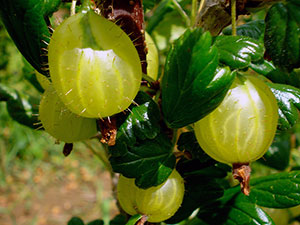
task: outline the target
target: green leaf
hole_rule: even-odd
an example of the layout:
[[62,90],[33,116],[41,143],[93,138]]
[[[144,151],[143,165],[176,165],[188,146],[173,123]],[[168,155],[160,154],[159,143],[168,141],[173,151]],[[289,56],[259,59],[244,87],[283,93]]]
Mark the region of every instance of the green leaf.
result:
[[241,224],[258,225],[256,224],[265,225],[275,225],[270,216],[269,216],[258,206],[250,201],[248,197],[240,193],[239,189],[234,188],[232,189],[228,189],[225,193],[223,199],[207,208],[206,208],[199,212],[198,216],[207,223],[211,225],[220,225],[218,224],[227,225],[237,225]]
[[225,96],[235,76],[228,67],[222,68],[218,68],[218,52],[216,46],[211,46],[212,42],[212,38],[208,32],[202,33],[201,29],[192,30],[188,30],[178,39],[170,51],[166,60],[165,71],[162,82],[162,109],[165,120],[170,128],[180,128],[195,122],[201,119],[217,107],[221,102]]
[[201,163],[207,162],[210,161],[215,161],[205,153],[200,146],[197,140],[196,139],[194,132],[186,132],[181,134],[177,142],[178,147],[176,148],[181,151],[185,151],[189,152],[192,156],[193,159],[199,159]]
[[0,15],[5,26],[8,32],[19,50],[32,66],[41,73],[48,76],[48,71],[44,68],[47,63],[47,56],[45,55],[46,51],[41,49],[47,49],[47,43],[49,42],[51,34],[48,28],[48,24],[49,22],[48,17],[52,12],[56,10],[61,1],[57,0],[25,0],[27,1],[19,0],[12,0],[8,1],[4,0],[0,0]]
[[117,138],[118,142],[124,142],[132,147],[136,142],[137,137],[139,140],[152,139],[156,137],[160,131],[159,121],[160,119],[160,112],[158,106],[152,99],[149,95],[145,93],[140,91],[136,97],[134,101],[135,101],[137,105],[133,105],[130,107],[131,111],[129,115],[119,128],[117,134]]
[[299,118],[298,110],[300,109],[300,90],[292,86],[280,84],[271,83],[267,83],[271,90],[275,96],[276,97],[279,109],[278,108],[279,117],[278,124],[278,128],[282,130],[286,130],[292,128],[297,122]]
[[40,127],[38,124],[39,121],[37,116],[38,114],[39,99],[28,95],[22,94],[17,91],[2,84],[0,84],[0,101],[5,101],[7,106],[7,110],[9,114],[12,118],[13,119],[21,124],[22,124],[31,128],[36,129]]
[[252,63],[248,66],[257,73],[265,76],[276,69],[276,68],[273,64],[273,63],[266,60],[260,60],[260,61],[253,63]]
[[297,23],[299,27],[300,25],[300,2],[297,0],[287,0],[288,4],[286,5],[288,9],[289,14],[293,17],[293,20],[294,18]]
[[35,69],[30,65],[24,57],[23,58],[24,65],[22,71],[24,78],[32,84],[39,92],[43,93],[44,91],[36,77],[35,73]]
[[259,207],[248,200],[246,196],[242,195],[240,195],[238,200],[236,200],[232,207],[229,208],[229,212],[225,224],[252,224],[269,225],[273,224],[275,225],[270,216],[269,216]]
[[84,225],[84,223],[81,218],[77,217],[73,217],[69,220],[67,225]]
[[127,218],[124,214],[120,214],[116,216],[110,221],[109,225],[122,225],[126,224]]
[[299,190],[300,182],[300,170],[296,171],[288,172],[283,172],[262,177],[254,179],[250,182],[251,186],[251,191],[249,197],[251,201],[261,206],[272,208],[289,208],[300,204],[300,188]]
[[181,206],[174,216],[173,216],[165,222],[173,224],[177,223],[189,217],[195,209],[203,207],[206,205],[211,203],[217,199],[223,196],[223,188],[213,179],[208,177],[198,176],[191,176],[187,177],[184,177],[185,183],[185,193],[183,201]]
[[[264,32],[265,28],[265,24],[264,20],[253,20],[255,21],[251,21],[239,26],[237,26],[237,35],[240,36],[245,36],[250,37],[256,40],[263,40]],[[223,34],[227,35],[231,35],[232,33],[232,28],[230,27],[225,29],[224,28]]]
[[250,66],[251,62],[256,62],[262,59],[264,54],[264,47],[260,42],[249,37],[239,36],[218,36],[215,41],[214,45],[218,48],[219,55],[219,59],[220,63],[224,64],[232,69],[242,69],[246,68]]
[[126,177],[131,178],[136,178],[135,182],[138,187],[146,189],[152,186],[156,186],[164,182],[168,177],[171,173],[175,165],[175,157],[172,152],[172,145],[169,139],[163,134],[158,134],[155,138],[150,140],[148,139],[141,141],[137,141],[135,145],[131,146],[126,146],[126,144],[121,145],[117,143],[115,146],[110,147],[110,152],[115,152],[118,154],[111,155],[110,160],[113,170],[122,174]]
[[286,69],[290,71],[295,68],[300,66],[300,46],[298,26],[297,22],[293,14],[294,14],[287,5],[281,3],[277,3],[270,8],[268,12],[265,20],[266,24],[265,37],[265,45],[267,52],[270,56],[276,66]]
[[283,170],[287,168],[289,164],[291,146],[290,145],[290,139],[291,135],[289,133],[285,133],[283,134],[278,134],[276,135],[272,144],[269,148],[267,152],[265,154],[259,161],[263,164],[275,169],[279,170]]
[[98,220],[94,220],[88,223],[87,225],[104,225],[104,221],[97,219]]
[[300,88],[300,72],[296,69],[290,72],[284,71],[282,69],[276,68],[277,69],[273,70],[265,75],[265,76],[273,82],[275,83],[286,84],[291,85],[295,87]]
[[134,215],[130,218],[126,224],[127,225],[135,225],[143,216],[139,214],[135,214],[137,215]]

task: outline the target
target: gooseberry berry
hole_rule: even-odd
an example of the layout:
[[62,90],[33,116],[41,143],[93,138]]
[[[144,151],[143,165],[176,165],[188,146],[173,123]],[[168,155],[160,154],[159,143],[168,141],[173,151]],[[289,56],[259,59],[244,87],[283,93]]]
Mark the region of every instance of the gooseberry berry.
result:
[[124,110],[131,104],[139,89],[142,74],[140,60],[137,52],[131,40],[123,30],[112,22],[98,15],[91,10],[83,10],[72,17],[70,17],[57,27],[52,36],[48,49],[48,53],[50,74],[53,85],[64,104],[74,113],[83,117],[96,118],[102,118],[111,116]]
[[150,35],[146,32],[145,35],[145,39],[147,46],[148,52],[146,56],[147,66],[147,75],[151,77],[152,79],[157,80],[158,74],[159,64],[159,60],[158,51],[154,42]]
[[97,133],[96,119],[87,118],[81,117],[73,113],[69,110],[65,106],[56,93],[55,89],[50,85],[49,85],[42,97],[39,108],[39,118],[45,131],[47,132],[55,138],[66,143],[70,143],[87,139],[91,137]]
[[[243,190],[248,184],[250,173],[250,166],[247,171],[243,169],[250,163],[263,156],[271,144],[274,138],[277,126],[278,114],[278,108],[276,100],[273,94],[267,85],[263,81],[256,77],[248,75],[242,75],[238,74],[222,103],[212,113],[195,123],[194,128],[196,137],[200,145],[205,152],[214,159],[224,163],[233,164],[234,169],[240,174],[235,177],[241,181],[247,183],[242,185],[242,189],[245,194],[249,194],[249,190]],[[239,178],[240,175],[245,177]]]
[[140,214],[147,216],[147,221],[155,223],[163,221],[173,216],[180,206],[182,202],[184,194],[184,180],[175,169],[168,178],[163,184],[153,187],[146,189],[142,189],[138,188],[135,184],[135,179],[127,178],[121,175],[118,183],[117,190],[117,196],[120,204],[123,210],[127,213],[131,215]]

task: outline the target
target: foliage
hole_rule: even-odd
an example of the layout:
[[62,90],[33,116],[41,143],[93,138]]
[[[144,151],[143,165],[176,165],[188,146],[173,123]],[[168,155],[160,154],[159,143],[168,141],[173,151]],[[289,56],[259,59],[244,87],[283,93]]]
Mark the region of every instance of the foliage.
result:
[[[93,138],[102,142],[101,153],[94,152],[104,163],[112,176],[119,173],[128,178],[135,178],[135,185],[142,189],[147,189],[165,182],[175,168],[185,180],[185,191],[183,201],[178,211],[163,224],[276,224],[265,208],[287,209],[299,205],[300,159],[295,150],[299,142],[300,79],[300,3],[296,0],[291,0],[272,2],[269,7],[261,3],[257,9],[266,14],[264,19],[256,19],[255,13],[235,29],[234,26],[223,29],[222,34],[212,36],[214,29],[207,21],[218,21],[217,27],[225,27],[226,15],[217,13],[230,10],[221,4],[203,6],[203,11],[198,11],[200,4],[195,0],[143,0],[143,9],[134,1],[122,2],[121,6],[113,1],[105,0],[94,0],[95,4],[104,15],[112,7],[121,14],[120,20],[114,21],[130,36],[137,33],[143,36],[139,26],[143,23],[142,17],[122,13],[129,11],[132,4],[136,4],[136,15],[145,15],[144,29],[153,37],[160,54],[160,79],[156,82],[144,73],[139,92],[125,111],[106,118],[97,118],[98,132]],[[203,150],[195,137],[193,124],[210,114],[222,103],[232,85],[237,73],[260,78],[267,84],[277,101],[279,117],[276,136],[262,159],[252,163],[254,169],[250,183],[250,195],[245,196],[230,175],[231,167],[214,160]],[[38,106],[43,89],[35,74],[35,70],[52,79],[47,69],[48,59],[46,51],[52,32],[48,27],[58,17],[52,13],[62,9],[74,10],[71,4],[55,0],[50,1],[38,0],[22,1],[18,0],[8,1],[0,0],[0,14],[3,25],[0,23],[0,109],[0,122],[11,119],[23,125],[34,129],[41,128],[38,116]],[[96,76],[87,82],[87,75],[77,76],[78,69],[85,70],[85,65],[81,65],[68,77],[58,78],[68,84],[75,84],[78,92],[74,98],[72,103],[96,104],[82,93],[80,84],[89,90],[90,84],[100,82]],[[84,40],[78,37],[79,46],[95,52],[93,57],[105,57],[98,52],[110,50],[111,46],[94,47],[97,41],[92,34],[92,21],[82,20],[78,25],[80,32],[84,32]],[[130,216],[121,213],[108,223],[114,225],[144,223],[147,216],[138,214]],[[85,223],[80,217],[74,217],[69,220],[68,225],[100,225],[109,222],[103,218]],[[127,51],[117,48],[121,45],[114,45],[116,57],[120,56],[128,61],[131,57],[126,55]],[[22,145],[24,137],[20,134],[21,128],[19,132],[13,132],[10,138]],[[245,3],[246,8],[238,8],[239,15],[249,13],[247,7],[254,9],[250,0]],[[100,42],[118,40],[117,35],[110,39],[108,30]],[[122,88],[111,90],[120,95],[128,89],[123,83]],[[28,129],[21,132],[40,136],[43,131],[32,131]],[[82,13],[90,9],[85,7],[90,1],[86,0],[79,3],[84,5]],[[105,64],[110,70],[109,65],[119,62],[115,58]],[[101,85],[109,90],[111,83],[105,81]],[[72,47],[72,39],[59,40],[66,43]],[[57,51],[57,60],[63,59],[61,52]],[[1,132],[0,144],[7,139]],[[4,25],[13,41],[8,38],[4,30]],[[13,48],[13,42],[25,59]],[[77,55],[81,64],[83,64],[82,55]],[[125,63],[118,67],[126,71]],[[69,72],[71,67],[67,65],[63,68]],[[0,123],[2,128],[10,125],[6,123]],[[98,66],[93,66],[94,72],[98,72]],[[99,17],[90,11],[91,17]],[[111,20],[116,16],[108,13]],[[258,101],[252,100],[253,108]],[[131,40],[138,47],[137,40]],[[298,220],[292,216],[289,221]],[[72,63],[72,59],[67,59],[67,63]],[[23,157],[19,152],[15,157]],[[221,17],[214,20],[217,14]],[[249,96],[254,93],[248,90]],[[140,56],[146,52],[138,52]]]

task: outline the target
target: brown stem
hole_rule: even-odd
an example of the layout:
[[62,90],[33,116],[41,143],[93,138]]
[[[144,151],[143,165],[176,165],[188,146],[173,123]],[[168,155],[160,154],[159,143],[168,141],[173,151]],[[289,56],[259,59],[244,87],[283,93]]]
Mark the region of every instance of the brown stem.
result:
[[250,163],[234,163],[233,165],[233,169],[232,174],[233,172],[233,177],[239,181],[240,183],[242,193],[243,193],[248,196],[250,193],[250,180],[251,168],[249,164]]
[[143,215],[141,219],[135,224],[138,225],[144,225],[147,221],[147,216],[145,215]]
[[106,144],[108,144],[108,146],[112,146],[115,145],[117,132],[116,118],[114,117],[109,118],[108,116],[108,118],[100,119],[97,120],[97,122],[100,128],[102,136],[101,143]]

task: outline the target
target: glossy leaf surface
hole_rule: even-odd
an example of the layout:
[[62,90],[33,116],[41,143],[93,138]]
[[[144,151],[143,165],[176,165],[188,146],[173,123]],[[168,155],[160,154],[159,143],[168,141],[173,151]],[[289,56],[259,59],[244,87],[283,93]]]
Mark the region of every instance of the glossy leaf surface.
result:
[[0,11],[0,15],[5,26],[7,30],[11,37],[14,41],[19,50],[33,67],[41,73],[45,75],[49,75],[45,67],[47,63],[47,56],[43,56],[47,52],[41,49],[47,49],[47,45],[43,42],[49,43],[50,37],[51,35],[48,28],[48,16],[56,10],[59,5],[61,1],[59,0],[25,0],[27,1],[19,0],[10,0],[12,1],[1,0],[0,3],[1,6]]
[[252,63],[248,66],[257,73],[260,74],[265,75],[265,76],[276,69],[276,68],[273,64],[273,63],[266,60],[260,60],[260,61],[253,63]]
[[299,119],[299,115],[298,111],[300,108],[300,91],[299,89],[289,85],[271,83],[267,83],[271,90],[275,96],[279,107],[278,109],[279,119],[278,123],[279,129],[284,130],[292,128],[297,122]]
[[258,205],[266,207],[275,208],[289,208],[300,204],[300,195],[299,191],[300,179],[300,172],[298,169],[297,171],[285,172],[270,175],[254,179],[252,179],[251,186],[251,191],[249,196],[252,202],[256,203]]
[[137,215],[134,215],[131,217],[130,218],[126,224],[127,225],[135,225],[142,217],[143,216],[139,214],[135,214]]
[[119,128],[117,135],[118,142],[125,142],[129,145],[135,145],[137,137],[139,140],[151,139],[155,138],[160,131],[159,122],[160,118],[160,114],[158,106],[152,99],[149,95],[143,92],[139,92],[134,101],[139,105],[133,105],[130,107],[132,112],[128,115],[126,119]]
[[298,26],[297,22],[300,21],[299,13],[300,7],[297,6],[291,3],[288,4],[278,3],[272,6],[269,10],[265,19],[266,25],[265,36],[264,41],[267,52],[271,57],[275,65],[286,69],[290,71],[294,68],[300,66],[300,46]]
[[231,72],[228,67],[222,68],[218,67],[218,52],[216,46],[211,46],[212,42],[212,38],[209,33],[204,33],[199,29],[197,30],[187,30],[176,42],[170,51],[166,60],[165,71],[162,82],[162,109],[165,120],[170,128],[179,128],[195,122],[202,118],[216,108],[221,102],[225,96],[236,74]]
[[[250,37],[256,40],[263,40],[264,33],[265,27],[265,22],[262,20],[255,20],[251,21],[239,26],[237,26],[237,35],[241,36],[245,36]],[[226,35],[230,35],[232,34],[232,30],[231,28],[227,28],[222,32]]]
[[210,225],[224,225],[245,224],[258,225],[256,224],[265,225],[275,225],[271,218],[258,206],[250,201],[248,197],[240,193],[238,188],[232,188],[225,191],[224,196],[220,200],[199,212],[198,216],[203,220]]
[[172,151],[172,147],[171,143],[167,137],[163,134],[159,134],[153,139],[147,139],[142,141],[138,141],[133,145],[130,146],[123,142],[118,144],[118,138],[116,146],[110,147],[110,151],[113,155],[109,158],[114,171],[122,174],[126,177],[131,178],[136,178],[135,182],[138,187],[143,188],[147,188],[158,185],[164,182],[171,173],[175,165],[175,157]]
[[245,68],[249,66],[251,62],[256,62],[263,58],[264,52],[264,48],[262,44],[258,41],[249,37],[241,36],[217,36],[214,44],[218,49],[219,55],[219,59],[220,63],[224,64],[232,69],[241,69]]

